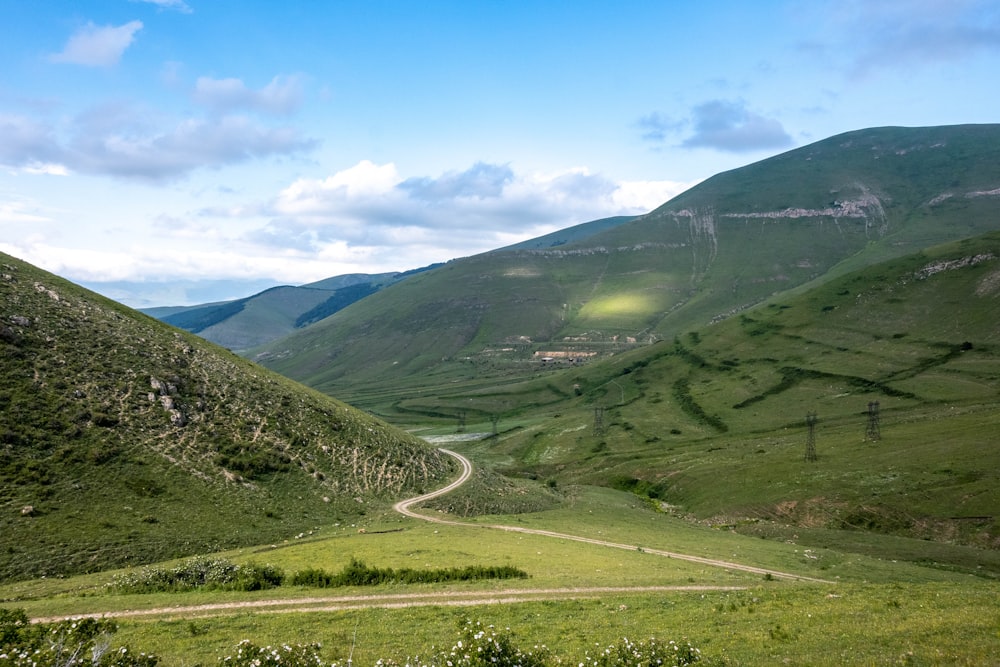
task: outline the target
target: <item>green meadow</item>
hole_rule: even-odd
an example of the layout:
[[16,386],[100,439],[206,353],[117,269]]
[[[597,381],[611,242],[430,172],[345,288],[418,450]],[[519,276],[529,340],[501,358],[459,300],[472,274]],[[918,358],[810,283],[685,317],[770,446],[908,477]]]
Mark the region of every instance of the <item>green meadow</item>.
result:
[[[315,589],[287,586],[253,593],[211,592],[135,595],[114,594],[107,589],[114,573],[9,584],[0,589],[4,608],[23,608],[34,618],[160,610],[147,615],[119,617],[114,642],[156,654],[164,665],[213,664],[248,637],[259,645],[320,642],[324,660],[361,664],[428,653],[453,641],[463,618],[510,629],[517,644],[529,648],[541,643],[566,663],[623,637],[688,640],[717,664],[931,664],[984,665],[1000,652],[1000,587],[994,579],[940,567],[840,551],[835,544],[820,548],[800,544],[792,534],[780,540],[742,535],[729,528],[701,525],[669,515],[631,493],[588,487],[562,489],[566,500],[557,509],[509,516],[481,516],[468,526],[434,524],[383,512],[369,515],[363,524],[325,526],[301,538],[220,554],[236,562],[268,563],[290,573],[312,566],[336,571],[355,558],[378,567],[426,569],[474,565],[512,565],[529,573],[527,580]],[[785,579],[655,555],[654,548],[827,580],[831,583]],[[542,529],[635,546],[625,549],[488,528],[490,524]]]

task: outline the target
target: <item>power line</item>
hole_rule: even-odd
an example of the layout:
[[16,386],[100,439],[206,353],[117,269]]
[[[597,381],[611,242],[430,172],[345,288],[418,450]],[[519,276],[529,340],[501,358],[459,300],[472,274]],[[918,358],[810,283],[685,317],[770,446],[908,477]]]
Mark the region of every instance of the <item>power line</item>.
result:
[[817,456],[815,446],[815,426],[818,420],[815,412],[809,412],[806,417],[806,423],[808,427],[808,432],[805,457],[805,461],[810,462],[814,462],[817,460]]
[[865,440],[876,442],[881,439],[880,428],[879,401],[873,401],[868,403],[868,419],[865,436]]
[[604,407],[594,407],[594,414],[593,435],[599,436],[604,434],[604,428],[603,417]]

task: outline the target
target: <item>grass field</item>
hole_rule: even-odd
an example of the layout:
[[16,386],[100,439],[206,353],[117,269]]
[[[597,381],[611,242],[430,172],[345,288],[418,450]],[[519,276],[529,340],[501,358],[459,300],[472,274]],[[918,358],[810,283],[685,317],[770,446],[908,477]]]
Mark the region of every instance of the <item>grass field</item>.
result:
[[[451,644],[463,617],[510,629],[517,643],[527,648],[543,643],[567,664],[621,638],[689,639],[705,656],[730,665],[787,664],[925,664],[988,665],[1000,651],[1000,614],[996,602],[1000,588],[995,581],[938,568],[862,556],[829,548],[812,548],[787,540],[762,539],[696,524],[656,511],[632,494],[587,486],[562,490],[566,500],[558,509],[521,515],[478,517],[476,523],[533,527],[636,545],[627,550],[492,529],[481,525],[436,525],[384,512],[367,515],[365,524],[326,526],[296,540],[222,554],[236,561],[270,563],[292,572],[309,566],[337,570],[354,557],[378,567],[435,568],[472,565],[512,565],[529,572],[529,580],[334,589],[287,587],[256,593],[208,592],[115,596],[104,589],[112,573],[66,579],[25,581],[0,588],[4,608],[22,607],[35,618],[173,608],[150,616],[121,616],[115,641],[161,656],[163,666],[212,664],[246,637],[258,644],[321,642],[323,659],[367,665],[381,658],[402,659]],[[656,556],[649,549],[665,549],[827,579],[835,583],[801,583]],[[190,609],[198,605],[248,604],[231,609]],[[596,587],[627,587],[633,591],[588,591]],[[679,587],[683,590],[640,590],[646,587]],[[542,595],[531,590],[559,591]]]

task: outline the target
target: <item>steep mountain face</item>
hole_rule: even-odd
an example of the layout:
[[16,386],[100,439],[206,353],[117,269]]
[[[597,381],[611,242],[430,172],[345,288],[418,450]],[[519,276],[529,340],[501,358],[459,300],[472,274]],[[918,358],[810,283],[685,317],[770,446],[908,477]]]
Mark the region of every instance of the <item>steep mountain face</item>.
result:
[[715,177],[658,208],[642,220],[642,229],[630,225],[609,232],[602,240],[618,247],[655,240],[683,248],[671,264],[685,267],[690,288],[669,303],[670,311],[656,328],[666,335],[678,331],[673,322],[702,324],[723,319],[781,291],[887,259],[914,252],[930,245],[989,232],[1000,224],[1000,125],[929,128],[879,128],[848,133]]
[[328,392],[417,375],[520,373],[547,359],[564,364],[664,339],[733,316],[775,294],[829,279],[846,271],[936,244],[1000,228],[1000,125],[929,128],[880,128],[841,135],[714,177],[642,217],[558,247],[515,248],[462,259],[393,286],[299,332],[249,352],[253,358],[282,373]]
[[260,368],[193,335],[181,332],[8,256],[0,255],[0,534],[0,579],[71,573],[279,539],[364,512],[371,504],[433,484],[450,473],[450,463],[422,442],[345,405]]

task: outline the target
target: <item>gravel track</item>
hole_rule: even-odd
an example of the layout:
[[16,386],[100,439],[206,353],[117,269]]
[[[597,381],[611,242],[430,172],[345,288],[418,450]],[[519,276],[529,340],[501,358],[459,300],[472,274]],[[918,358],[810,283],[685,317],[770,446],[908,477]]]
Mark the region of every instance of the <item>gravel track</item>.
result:
[[[496,524],[473,524],[437,517],[420,514],[410,509],[412,506],[445,494],[459,487],[472,475],[472,464],[467,458],[455,452],[443,448],[439,450],[457,459],[462,466],[462,473],[458,479],[442,489],[414,498],[402,501],[393,506],[396,511],[410,517],[445,525],[482,528],[546,536],[558,539],[568,540],[633,551],[640,550],[639,546],[596,539],[546,530]],[[763,575],[770,575],[775,578],[827,584],[833,584],[837,582],[823,579],[714,559],[645,547],[641,547],[642,552],[731,570],[743,571]]]
[[[234,610],[252,609],[259,613],[298,613],[380,608],[390,609],[423,606],[474,606],[544,600],[599,598],[603,595],[660,592],[721,591],[744,590],[742,586],[642,586],[638,587],[588,587],[517,589],[490,592],[470,591],[316,597],[291,599],[285,598],[104,612],[31,619],[35,622],[51,622],[72,618],[130,618],[134,617],[177,618],[196,618],[226,614]],[[396,503],[393,509],[404,516],[438,524],[524,533],[633,551],[640,550],[639,546],[596,539],[546,530],[496,524],[474,524],[421,514],[410,507],[451,492],[466,482],[471,477],[473,466],[467,458],[451,450],[440,449],[446,454],[456,459],[462,467],[462,473],[456,480],[441,489]],[[645,553],[726,569],[771,576],[775,578],[827,584],[837,583],[832,581],[720,560],[643,547]]]

